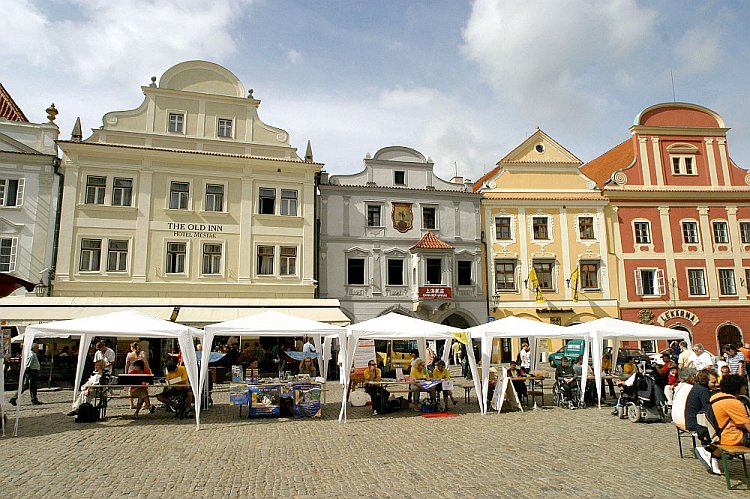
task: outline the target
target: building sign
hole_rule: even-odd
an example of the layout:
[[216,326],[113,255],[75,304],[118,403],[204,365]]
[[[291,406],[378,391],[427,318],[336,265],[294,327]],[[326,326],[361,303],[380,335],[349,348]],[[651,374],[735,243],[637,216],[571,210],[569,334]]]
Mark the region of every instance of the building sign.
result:
[[665,322],[671,319],[675,319],[679,318],[684,319],[689,321],[693,324],[691,325],[695,325],[699,322],[699,318],[693,313],[689,311],[682,309],[670,309],[672,310],[667,310],[658,316],[657,321],[658,324],[663,326]]
[[393,226],[398,232],[405,233],[412,229],[413,225],[413,220],[412,203],[392,203],[392,218]]
[[444,287],[428,286],[426,287],[419,287],[419,299],[451,299],[451,287]]
[[216,238],[218,233],[223,233],[223,225],[219,224],[191,223],[183,223],[167,222],[167,229],[173,231],[173,237],[180,237],[211,238]]

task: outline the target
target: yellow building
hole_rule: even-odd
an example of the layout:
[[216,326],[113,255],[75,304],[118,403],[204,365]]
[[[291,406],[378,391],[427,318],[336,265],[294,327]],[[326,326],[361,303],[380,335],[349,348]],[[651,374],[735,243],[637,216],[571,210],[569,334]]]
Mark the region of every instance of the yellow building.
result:
[[[607,200],[601,194],[594,183],[579,171],[580,160],[538,128],[531,136],[498,162],[497,166],[474,184],[474,190],[483,193],[481,209],[489,315],[498,319],[508,316],[517,316],[566,326],[606,316],[618,317],[617,285],[610,276],[616,269],[607,227],[610,222],[606,215]],[[506,362],[515,356],[518,346],[502,340],[493,350],[495,360]],[[552,342],[544,348],[555,349],[561,346]]]

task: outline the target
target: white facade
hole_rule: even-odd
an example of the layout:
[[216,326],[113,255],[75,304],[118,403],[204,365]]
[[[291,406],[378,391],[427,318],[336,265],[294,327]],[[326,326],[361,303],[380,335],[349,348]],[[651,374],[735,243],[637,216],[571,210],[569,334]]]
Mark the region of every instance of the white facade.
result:
[[[58,179],[53,169],[58,160],[55,142],[58,135],[58,127],[51,121],[44,124],[39,124],[0,118],[0,272],[7,273],[32,283],[42,282],[47,285],[52,262],[53,235],[57,205]],[[26,290],[19,288],[13,294],[26,294]]]
[[[485,323],[487,307],[482,290],[480,196],[471,192],[469,184],[444,181],[434,175],[432,161],[413,149],[391,145],[364,160],[364,171],[351,175],[323,176],[320,183],[320,211],[319,286],[321,298],[339,298],[342,310],[356,323],[396,310],[427,320],[459,326]],[[414,248],[428,231],[433,234],[421,246]]]

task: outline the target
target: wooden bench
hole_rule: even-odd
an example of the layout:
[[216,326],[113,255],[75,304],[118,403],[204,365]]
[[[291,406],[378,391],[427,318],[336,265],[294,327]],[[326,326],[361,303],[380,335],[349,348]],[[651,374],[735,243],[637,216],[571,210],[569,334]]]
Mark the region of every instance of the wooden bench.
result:
[[736,485],[732,486],[727,462],[730,457],[736,458],[742,461],[744,473],[744,483],[746,489],[750,490],[750,480],[748,473],[745,456],[750,454],[750,448],[741,446],[732,446],[719,444],[715,446],[721,451],[722,470],[725,476],[728,490],[739,490],[742,482],[738,482]]
[[[686,438],[691,438],[692,442],[692,447],[694,451],[697,445],[696,437],[697,439],[697,433],[687,430],[684,425],[673,422],[672,423],[675,427],[677,431],[678,441],[679,450],[681,458],[684,458],[682,444],[682,440]],[[694,453],[692,457],[695,457]]]

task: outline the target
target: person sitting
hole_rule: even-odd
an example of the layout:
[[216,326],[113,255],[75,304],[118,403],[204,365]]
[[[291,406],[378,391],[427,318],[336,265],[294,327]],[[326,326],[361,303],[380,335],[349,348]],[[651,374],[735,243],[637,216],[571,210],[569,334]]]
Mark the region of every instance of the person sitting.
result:
[[717,376],[713,370],[708,368],[698,371],[695,375],[695,382],[686,402],[685,411],[685,426],[688,431],[695,432],[700,440],[705,444],[710,443],[710,436],[707,428],[697,423],[697,414],[706,412],[710,404],[711,391],[715,389],[717,384]]
[[668,379],[670,368],[670,364],[672,364],[671,357],[669,353],[665,352],[660,355],[663,362],[663,365],[656,365],[656,373],[658,376],[658,380],[661,385],[659,386],[666,386]]
[[638,372],[638,367],[635,362],[635,359],[631,356],[626,356],[626,362],[623,366],[623,371],[626,376],[630,376]]
[[[155,407],[150,402],[147,385],[140,387],[130,387],[130,400],[137,399],[137,405],[135,408],[134,419],[138,419],[139,413],[142,407],[145,407],[149,412],[153,414]],[[152,374],[142,359],[137,359],[132,363],[132,367],[127,374]]]
[[525,380],[515,379],[515,380],[511,378],[515,378],[525,377],[527,373],[524,369],[517,367],[516,361],[511,361],[508,368],[507,373],[508,377],[512,379],[511,380],[514,388],[519,397],[523,398],[527,397],[527,388]]
[[[422,358],[417,358],[411,370],[410,376],[413,381],[430,381],[430,376],[429,371],[427,371],[425,362]],[[417,383],[410,383],[410,390],[413,395],[413,399],[416,411],[420,411],[420,395],[423,390]],[[429,394],[430,400],[434,403],[436,403],[436,393],[437,389],[436,386],[426,390]]]
[[664,389],[664,393],[668,403],[671,405],[673,400],[674,394],[676,388],[680,382],[678,366],[675,362],[670,362],[667,366],[668,370],[666,383]]
[[259,378],[259,361],[255,356],[250,356],[247,360],[247,366],[246,377],[249,378],[251,383],[257,382]]
[[106,360],[102,359],[94,363],[95,371],[86,382],[82,385],[78,396],[72,405],[71,411],[66,414],[69,416],[76,416],[78,413],[78,409],[82,403],[92,403],[94,399],[94,394],[95,392],[91,387],[103,384],[106,379],[104,375],[104,371],[106,364]]
[[710,400],[714,415],[720,431],[720,445],[750,447],[750,417],[744,404],[739,400],[739,396],[747,395],[747,381],[744,376],[737,374],[728,374],[721,379],[720,392],[713,395]]
[[[443,380],[450,380],[450,375],[443,360],[439,360],[436,364],[435,368],[432,373],[432,378],[436,380],[440,379]],[[447,411],[448,409],[448,397],[451,400],[453,405],[455,405],[459,402],[453,397],[452,390],[448,390],[442,389],[442,385],[440,389],[441,390],[444,402],[444,410]]]
[[679,382],[677,386],[673,391],[672,406],[670,414],[672,421],[679,426],[684,428],[686,420],[686,409],[687,401],[695,383],[695,373],[688,376]]
[[317,377],[317,371],[315,366],[314,366],[312,358],[307,355],[300,364],[299,369],[299,374],[306,374],[313,378]]
[[167,363],[167,373],[166,378],[168,386],[161,393],[157,395],[157,399],[168,407],[171,411],[179,413],[181,408],[177,402],[173,399],[184,395],[185,399],[184,406],[186,416],[188,412],[193,399],[193,396],[185,366],[178,366],[173,362]]
[[563,357],[560,366],[556,367],[555,376],[559,383],[560,390],[564,400],[567,399],[572,404],[572,397],[573,389],[576,383],[576,378],[574,370],[570,364],[570,360],[566,357]]
[[385,388],[378,384],[381,380],[381,371],[374,360],[369,360],[367,369],[364,370],[365,392],[370,396],[372,403],[372,414],[375,416],[386,413],[390,393]]

